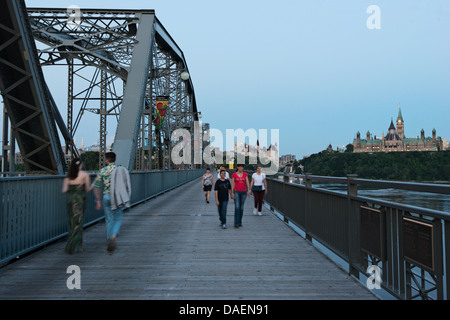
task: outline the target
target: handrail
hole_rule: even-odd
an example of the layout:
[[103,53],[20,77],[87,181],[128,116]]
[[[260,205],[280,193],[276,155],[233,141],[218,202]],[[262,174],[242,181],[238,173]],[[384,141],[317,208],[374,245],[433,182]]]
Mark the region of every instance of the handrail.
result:
[[[7,263],[17,257],[64,237],[68,234],[68,225],[66,203],[66,195],[61,192],[64,175],[47,175],[45,176],[6,177],[0,179],[0,266]],[[157,196],[201,176],[204,170],[166,170],[162,171],[130,172],[130,177],[132,186],[131,207]],[[88,192],[86,199],[86,208],[84,214],[84,227],[88,226],[104,219],[103,210],[95,210],[93,192]],[[95,179],[96,173],[90,173],[91,180]]]
[[[373,187],[381,189],[392,188],[409,191],[434,193],[445,196],[450,194],[450,185],[413,182],[390,181],[361,179],[354,175],[343,177],[330,177],[302,174],[279,173],[267,178],[268,190],[265,200],[273,211],[277,211],[287,223],[291,223],[303,231],[305,238],[310,241],[316,241],[324,246],[338,257],[348,264],[348,273],[357,278],[364,277],[371,278],[368,267],[373,266],[381,270],[382,278],[381,288],[399,299],[450,299],[450,212],[416,206],[409,203],[402,203],[376,198],[358,195],[358,186]],[[325,181],[346,184],[346,192],[314,187],[313,181]],[[431,246],[432,254],[433,267],[418,262],[406,254],[418,249],[417,253],[419,258],[425,259]],[[383,253],[381,257],[367,249],[367,240],[378,245]],[[431,233],[427,234],[418,229],[421,225],[431,229]],[[371,222],[367,222],[367,210],[374,213]],[[299,183],[291,183],[290,179],[299,180]],[[411,228],[411,221],[417,221],[416,225]]]
[[349,182],[352,184],[357,184],[363,186],[383,188],[393,188],[397,189],[413,191],[434,193],[445,194],[450,194],[450,184],[435,184],[416,182],[391,181],[385,180],[361,179],[354,175],[349,175],[349,177],[334,177],[303,174],[279,173],[273,176],[280,176],[297,178],[301,178],[305,180],[318,181],[328,181],[341,183],[345,183]]
[[394,207],[403,211],[407,211],[428,216],[434,218],[436,218],[450,221],[450,213],[448,212],[432,209],[415,206],[391,201],[387,201],[369,197],[357,196],[351,196],[350,194],[349,199],[354,200],[368,202],[383,206],[390,207]]

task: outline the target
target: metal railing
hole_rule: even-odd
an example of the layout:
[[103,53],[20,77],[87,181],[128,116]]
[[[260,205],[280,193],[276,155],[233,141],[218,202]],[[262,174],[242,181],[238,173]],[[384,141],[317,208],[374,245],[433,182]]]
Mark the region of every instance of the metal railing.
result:
[[[383,181],[360,179],[351,174],[347,178],[288,174],[281,174],[282,178],[275,176],[267,179],[269,192],[265,195],[265,201],[269,204],[271,209],[280,213],[286,222],[292,223],[302,231],[306,239],[320,243],[342,260],[348,267],[348,272],[359,279],[376,280],[376,276],[380,276],[379,287],[398,299],[450,299],[448,291],[450,284],[449,274],[450,270],[450,213],[426,208],[358,195],[358,187],[362,186],[381,189],[390,188],[448,195],[450,194],[450,185]],[[339,183],[347,185],[347,193],[313,187],[313,181]],[[298,182],[288,182],[293,179]],[[378,270],[379,274],[372,273]]]
[[[66,205],[66,195],[62,193],[62,184],[65,176],[35,176],[0,178],[0,265],[5,264],[17,257],[64,237],[68,234],[68,219]],[[157,171],[131,172],[130,176],[132,188],[131,205],[136,205],[160,194],[168,191],[201,176],[203,170],[175,170],[173,171]],[[86,227],[99,221],[104,218],[103,210],[95,210],[94,192],[88,192],[86,199],[86,209],[84,215],[84,226]],[[91,174],[91,181],[95,178],[96,174]]]

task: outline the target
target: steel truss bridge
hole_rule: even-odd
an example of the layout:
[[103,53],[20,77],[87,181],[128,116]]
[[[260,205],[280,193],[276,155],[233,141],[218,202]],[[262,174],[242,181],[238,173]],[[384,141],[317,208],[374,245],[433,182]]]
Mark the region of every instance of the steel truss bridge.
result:
[[[0,89],[4,102],[2,156],[2,171],[14,171],[14,161],[7,161],[14,158],[16,141],[22,155],[27,172],[61,174],[65,172],[70,158],[78,155],[74,140],[75,134],[81,130],[84,115],[89,112],[99,116],[98,136],[99,146],[99,167],[104,166],[104,156],[106,151],[107,123],[117,123],[115,138],[111,149],[117,154],[117,162],[133,170],[170,167],[170,150],[175,142],[170,139],[171,132],[179,127],[192,130],[199,117],[192,80],[180,77],[182,73],[189,72],[185,57],[182,51],[155,15],[154,10],[118,10],[66,8],[26,8],[24,0],[9,0],[0,2]],[[68,71],[58,81],[67,81],[67,120],[63,119],[44,78],[42,69],[43,67],[62,66]],[[170,102],[161,128],[155,127],[156,113],[156,102],[161,96]]]

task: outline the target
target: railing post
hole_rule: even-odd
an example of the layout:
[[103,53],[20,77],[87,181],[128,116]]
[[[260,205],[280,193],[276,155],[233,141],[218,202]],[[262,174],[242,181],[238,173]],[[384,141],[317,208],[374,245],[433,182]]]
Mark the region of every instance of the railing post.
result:
[[144,203],[146,203],[148,198],[147,182],[148,176],[148,171],[144,171],[144,180],[143,178],[144,187],[143,185],[144,191]]
[[[288,224],[289,220],[286,216],[286,198],[287,197],[283,196],[282,207],[283,217],[283,221]],[[289,183],[289,177],[285,171],[283,174],[283,195],[287,194],[286,193],[286,183]]]
[[[5,248],[5,241],[4,241],[6,237],[6,225],[5,218],[4,218],[6,214],[7,213],[3,212],[4,208],[4,203],[3,200],[0,204],[0,267],[3,266],[1,262],[5,256],[4,252]],[[0,184],[0,198],[4,200],[3,190],[6,183],[2,182]]]
[[312,187],[312,180],[310,176],[312,174],[308,173],[305,173],[305,237],[308,241],[312,242],[312,237],[309,233],[308,221],[308,217],[310,213],[310,208],[309,206],[310,202],[308,198],[309,194],[308,193],[308,189]]
[[446,220],[444,220],[444,249],[443,253],[444,255],[443,259],[445,262],[445,270],[446,286],[445,295],[444,299],[449,300],[450,300],[449,292],[450,286],[450,221]]
[[352,235],[354,234],[354,230],[352,226],[354,222],[351,218],[352,218],[351,207],[351,201],[350,196],[357,196],[357,184],[352,182],[352,179],[358,176],[355,174],[348,174],[347,177],[347,221],[348,232],[347,236],[348,244],[348,250],[349,270],[349,274],[354,276],[359,280],[359,272],[353,265],[352,241]]
[[312,174],[308,173],[305,173],[305,186],[308,186],[306,187],[311,188],[312,186],[312,180],[310,176]]
[[444,300],[444,271],[443,266],[444,262],[443,251],[443,237],[442,232],[443,228],[441,219],[436,219],[434,222],[435,229],[434,236],[435,247],[434,249],[437,254],[435,254],[436,270],[435,268],[436,281],[435,279],[436,288],[437,300]]

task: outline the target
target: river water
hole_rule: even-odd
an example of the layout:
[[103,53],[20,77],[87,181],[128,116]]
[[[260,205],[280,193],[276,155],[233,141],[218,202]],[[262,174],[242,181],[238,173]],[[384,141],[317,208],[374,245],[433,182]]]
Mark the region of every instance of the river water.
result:
[[[374,198],[404,204],[425,208],[446,212],[450,214],[450,195],[404,190],[388,188],[386,189],[376,189],[362,186],[358,186],[358,195],[361,196]],[[321,183],[313,183],[312,187],[321,188],[342,193],[347,194],[347,184],[327,182]]]

